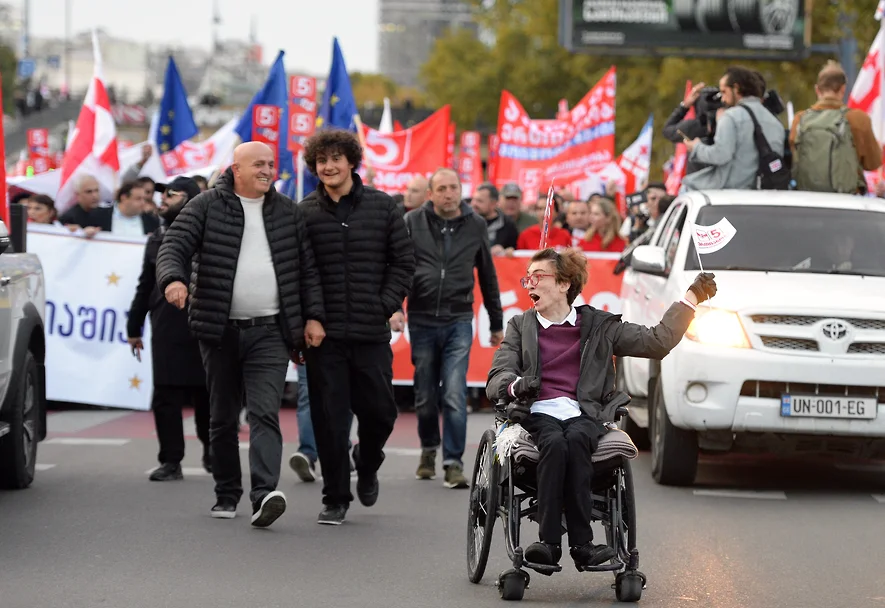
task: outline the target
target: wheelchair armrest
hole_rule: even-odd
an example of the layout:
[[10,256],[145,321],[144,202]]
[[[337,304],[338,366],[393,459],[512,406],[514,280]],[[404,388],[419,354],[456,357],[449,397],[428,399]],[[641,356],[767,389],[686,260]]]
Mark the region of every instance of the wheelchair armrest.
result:
[[628,417],[628,408],[625,406],[620,406],[615,409],[614,419],[616,423],[622,418]]

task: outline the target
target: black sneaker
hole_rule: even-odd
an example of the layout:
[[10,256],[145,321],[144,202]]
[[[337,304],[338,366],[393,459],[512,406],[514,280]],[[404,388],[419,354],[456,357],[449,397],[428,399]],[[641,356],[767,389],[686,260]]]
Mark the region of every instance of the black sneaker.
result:
[[319,515],[318,518],[317,523],[321,525],[340,525],[344,523],[346,514],[348,509],[347,505],[326,505]]
[[534,564],[547,565],[555,565],[559,563],[562,554],[560,545],[541,542],[534,542],[524,551],[524,557],[526,561]]
[[570,554],[575,563],[576,568],[580,570],[587,567],[599,566],[615,558],[617,554],[614,549],[606,545],[595,545],[591,542],[577,547],[571,547]]
[[183,475],[180,464],[166,463],[154,470],[150,475],[149,480],[152,481],[164,481],[183,480]]
[[284,494],[279,491],[273,491],[269,493],[258,503],[253,503],[253,514],[251,520],[251,524],[256,527],[264,528],[269,526],[285,512],[286,508],[286,500]]
[[374,505],[377,501],[379,493],[379,481],[376,473],[372,473],[371,475],[359,476],[357,481],[356,488],[358,498],[363,506],[370,507]]
[[233,519],[236,515],[237,504],[233,499],[222,497],[218,497],[216,504],[212,508],[210,513],[212,518],[227,519]]
[[205,446],[202,459],[203,469],[211,475],[213,471],[212,466],[212,453],[211,448]]
[[317,480],[316,466],[314,462],[307,456],[301,452],[296,452],[289,458],[289,463],[290,467],[296,474],[302,482],[313,482]]

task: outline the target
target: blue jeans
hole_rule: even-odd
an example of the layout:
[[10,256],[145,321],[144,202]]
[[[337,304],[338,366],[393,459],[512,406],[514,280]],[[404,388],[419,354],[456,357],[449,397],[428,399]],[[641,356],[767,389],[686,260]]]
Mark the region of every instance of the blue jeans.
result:
[[[297,408],[296,412],[300,444],[298,451],[307,456],[310,461],[314,463],[318,460],[318,455],[313,425],[310,412],[310,403],[308,389],[308,383],[306,366],[301,364],[297,364],[298,380],[299,387],[298,392]],[[353,416],[351,412],[350,417],[350,426],[352,427]],[[352,441],[349,441],[349,449],[352,449]]]
[[467,424],[467,372],[473,336],[471,321],[462,321],[439,327],[422,326],[410,324],[411,358],[415,368],[414,381],[415,405],[418,422],[418,432],[422,448],[426,450],[436,449],[440,444],[439,414],[442,409],[443,425],[442,447],[444,467],[453,464],[463,465],[462,460],[466,442]]

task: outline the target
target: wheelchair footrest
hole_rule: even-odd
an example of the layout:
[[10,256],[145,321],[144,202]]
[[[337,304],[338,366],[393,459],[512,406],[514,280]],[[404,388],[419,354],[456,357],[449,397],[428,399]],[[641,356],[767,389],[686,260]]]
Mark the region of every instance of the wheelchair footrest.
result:
[[624,564],[619,561],[613,564],[603,564],[595,566],[584,566],[580,567],[576,565],[576,570],[583,572],[607,572],[618,571],[624,568]]
[[531,569],[543,575],[549,576],[554,573],[562,571],[562,566],[558,564],[554,565],[538,564],[532,563],[527,561],[523,561],[523,567]]

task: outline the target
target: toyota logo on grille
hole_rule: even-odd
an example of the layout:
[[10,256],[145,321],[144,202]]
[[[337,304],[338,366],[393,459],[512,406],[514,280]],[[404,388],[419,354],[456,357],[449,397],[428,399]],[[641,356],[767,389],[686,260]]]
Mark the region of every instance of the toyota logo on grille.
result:
[[824,336],[834,341],[838,341],[845,337],[848,331],[848,325],[841,321],[830,321],[825,324],[822,329]]

